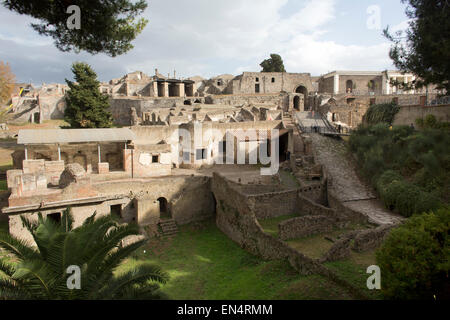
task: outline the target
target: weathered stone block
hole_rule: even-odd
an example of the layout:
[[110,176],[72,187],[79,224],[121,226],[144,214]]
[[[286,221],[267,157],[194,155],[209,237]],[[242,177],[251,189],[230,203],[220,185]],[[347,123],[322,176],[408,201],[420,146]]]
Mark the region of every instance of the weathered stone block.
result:
[[64,188],[68,186],[73,183],[78,183],[83,182],[86,178],[86,172],[81,165],[77,163],[75,163],[67,165],[65,169],[61,175],[59,182],[59,187]]
[[109,163],[98,163],[98,173],[101,174],[108,174],[109,172]]
[[47,189],[47,179],[45,175],[40,175],[36,177],[36,189],[39,190],[43,190]]
[[45,160],[41,159],[39,160],[24,160],[23,163],[23,172],[26,174],[35,174],[44,173],[45,171]]

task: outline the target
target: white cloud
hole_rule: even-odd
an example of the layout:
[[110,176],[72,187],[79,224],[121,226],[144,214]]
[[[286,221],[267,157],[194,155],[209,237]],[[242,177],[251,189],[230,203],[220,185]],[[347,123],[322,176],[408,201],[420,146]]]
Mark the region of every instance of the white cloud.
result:
[[[73,61],[85,61],[91,64],[103,80],[119,77],[128,71],[141,70],[152,75],[156,67],[163,74],[177,70],[177,74],[183,77],[198,75],[210,77],[218,74],[260,70],[259,63],[271,53],[279,53],[285,61],[286,69],[290,72],[307,72],[318,74],[337,69],[383,69],[391,65],[388,56],[388,44],[384,43],[371,46],[345,45],[324,39],[328,29],[338,22],[336,18],[336,0],[304,0],[302,6],[287,17],[280,14],[282,8],[289,5],[288,0],[229,0],[225,1],[207,0],[151,0],[145,14],[150,21],[143,33],[134,41],[135,49],[125,55],[113,59],[104,55],[93,56],[88,54],[61,53],[54,47],[51,39],[40,37],[29,25],[32,19],[12,13],[0,7],[0,60],[10,61],[15,72],[24,79],[41,77],[43,82],[63,81],[64,77],[71,77],[70,66]],[[30,53],[30,45],[36,48]],[[57,70],[64,70],[58,74]]]

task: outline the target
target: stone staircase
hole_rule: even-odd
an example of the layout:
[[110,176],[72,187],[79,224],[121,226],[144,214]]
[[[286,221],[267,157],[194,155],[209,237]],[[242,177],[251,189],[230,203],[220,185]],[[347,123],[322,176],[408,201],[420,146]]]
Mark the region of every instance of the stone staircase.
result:
[[171,219],[166,219],[168,220],[162,220],[159,222],[159,226],[161,229],[163,238],[164,237],[170,237],[175,236],[178,232],[178,228],[176,223],[175,220]]

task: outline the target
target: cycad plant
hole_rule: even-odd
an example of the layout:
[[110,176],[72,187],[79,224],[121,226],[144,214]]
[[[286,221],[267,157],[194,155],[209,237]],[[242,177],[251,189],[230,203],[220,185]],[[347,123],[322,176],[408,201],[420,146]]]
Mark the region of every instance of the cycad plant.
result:
[[[60,224],[39,214],[37,222],[21,216],[23,224],[32,235],[37,248],[26,241],[14,237],[6,233],[0,231],[0,247],[8,254],[0,258],[0,299],[81,299],[85,300],[104,299],[165,299],[165,295],[159,291],[159,285],[168,282],[168,275],[157,266],[149,264],[143,264],[123,273],[115,274],[117,267],[136,250],[144,244],[146,240],[140,240],[128,245],[123,245],[123,241],[126,237],[140,234],[136,224],[128,224],[120,225],[110,215],[97,218],[95,213],[90,217],[79,227],[73,228],[73,217],[69,208],[62,215]],[[68,279],[71,275],[74,265],[80,272],[79,288],[69,290]]]

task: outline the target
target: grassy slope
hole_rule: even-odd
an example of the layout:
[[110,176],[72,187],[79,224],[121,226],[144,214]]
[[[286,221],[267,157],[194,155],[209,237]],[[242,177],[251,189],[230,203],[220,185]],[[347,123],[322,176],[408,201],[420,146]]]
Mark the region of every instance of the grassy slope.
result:
[[301,276],[284,261],[264,261],[247,253],[217,229],[213,221],[204,224],[184,226],[180,228],[180,233],[172,240],[163,240],[153,239],[144,249],[140,249],[135,258],[128,260],[121,269],[127,268],[144,261],[156,263],[169,273],[172,279],[162,289],[173,299],[306,299],[351,299],[347,292],[321,276]]
[[377,265],[375,255],[375,251],[367,251],[369,252],[359,253],[352,252],[350,257],[347,259],[333,262],[329,262],[324,265],[333,271],[341,278],[353,284],[363,292],[369,297],[373,299],[384,299],[380,290],[367,290],[367,280],[370,275],[366,273],[367,267],[373,265]]

